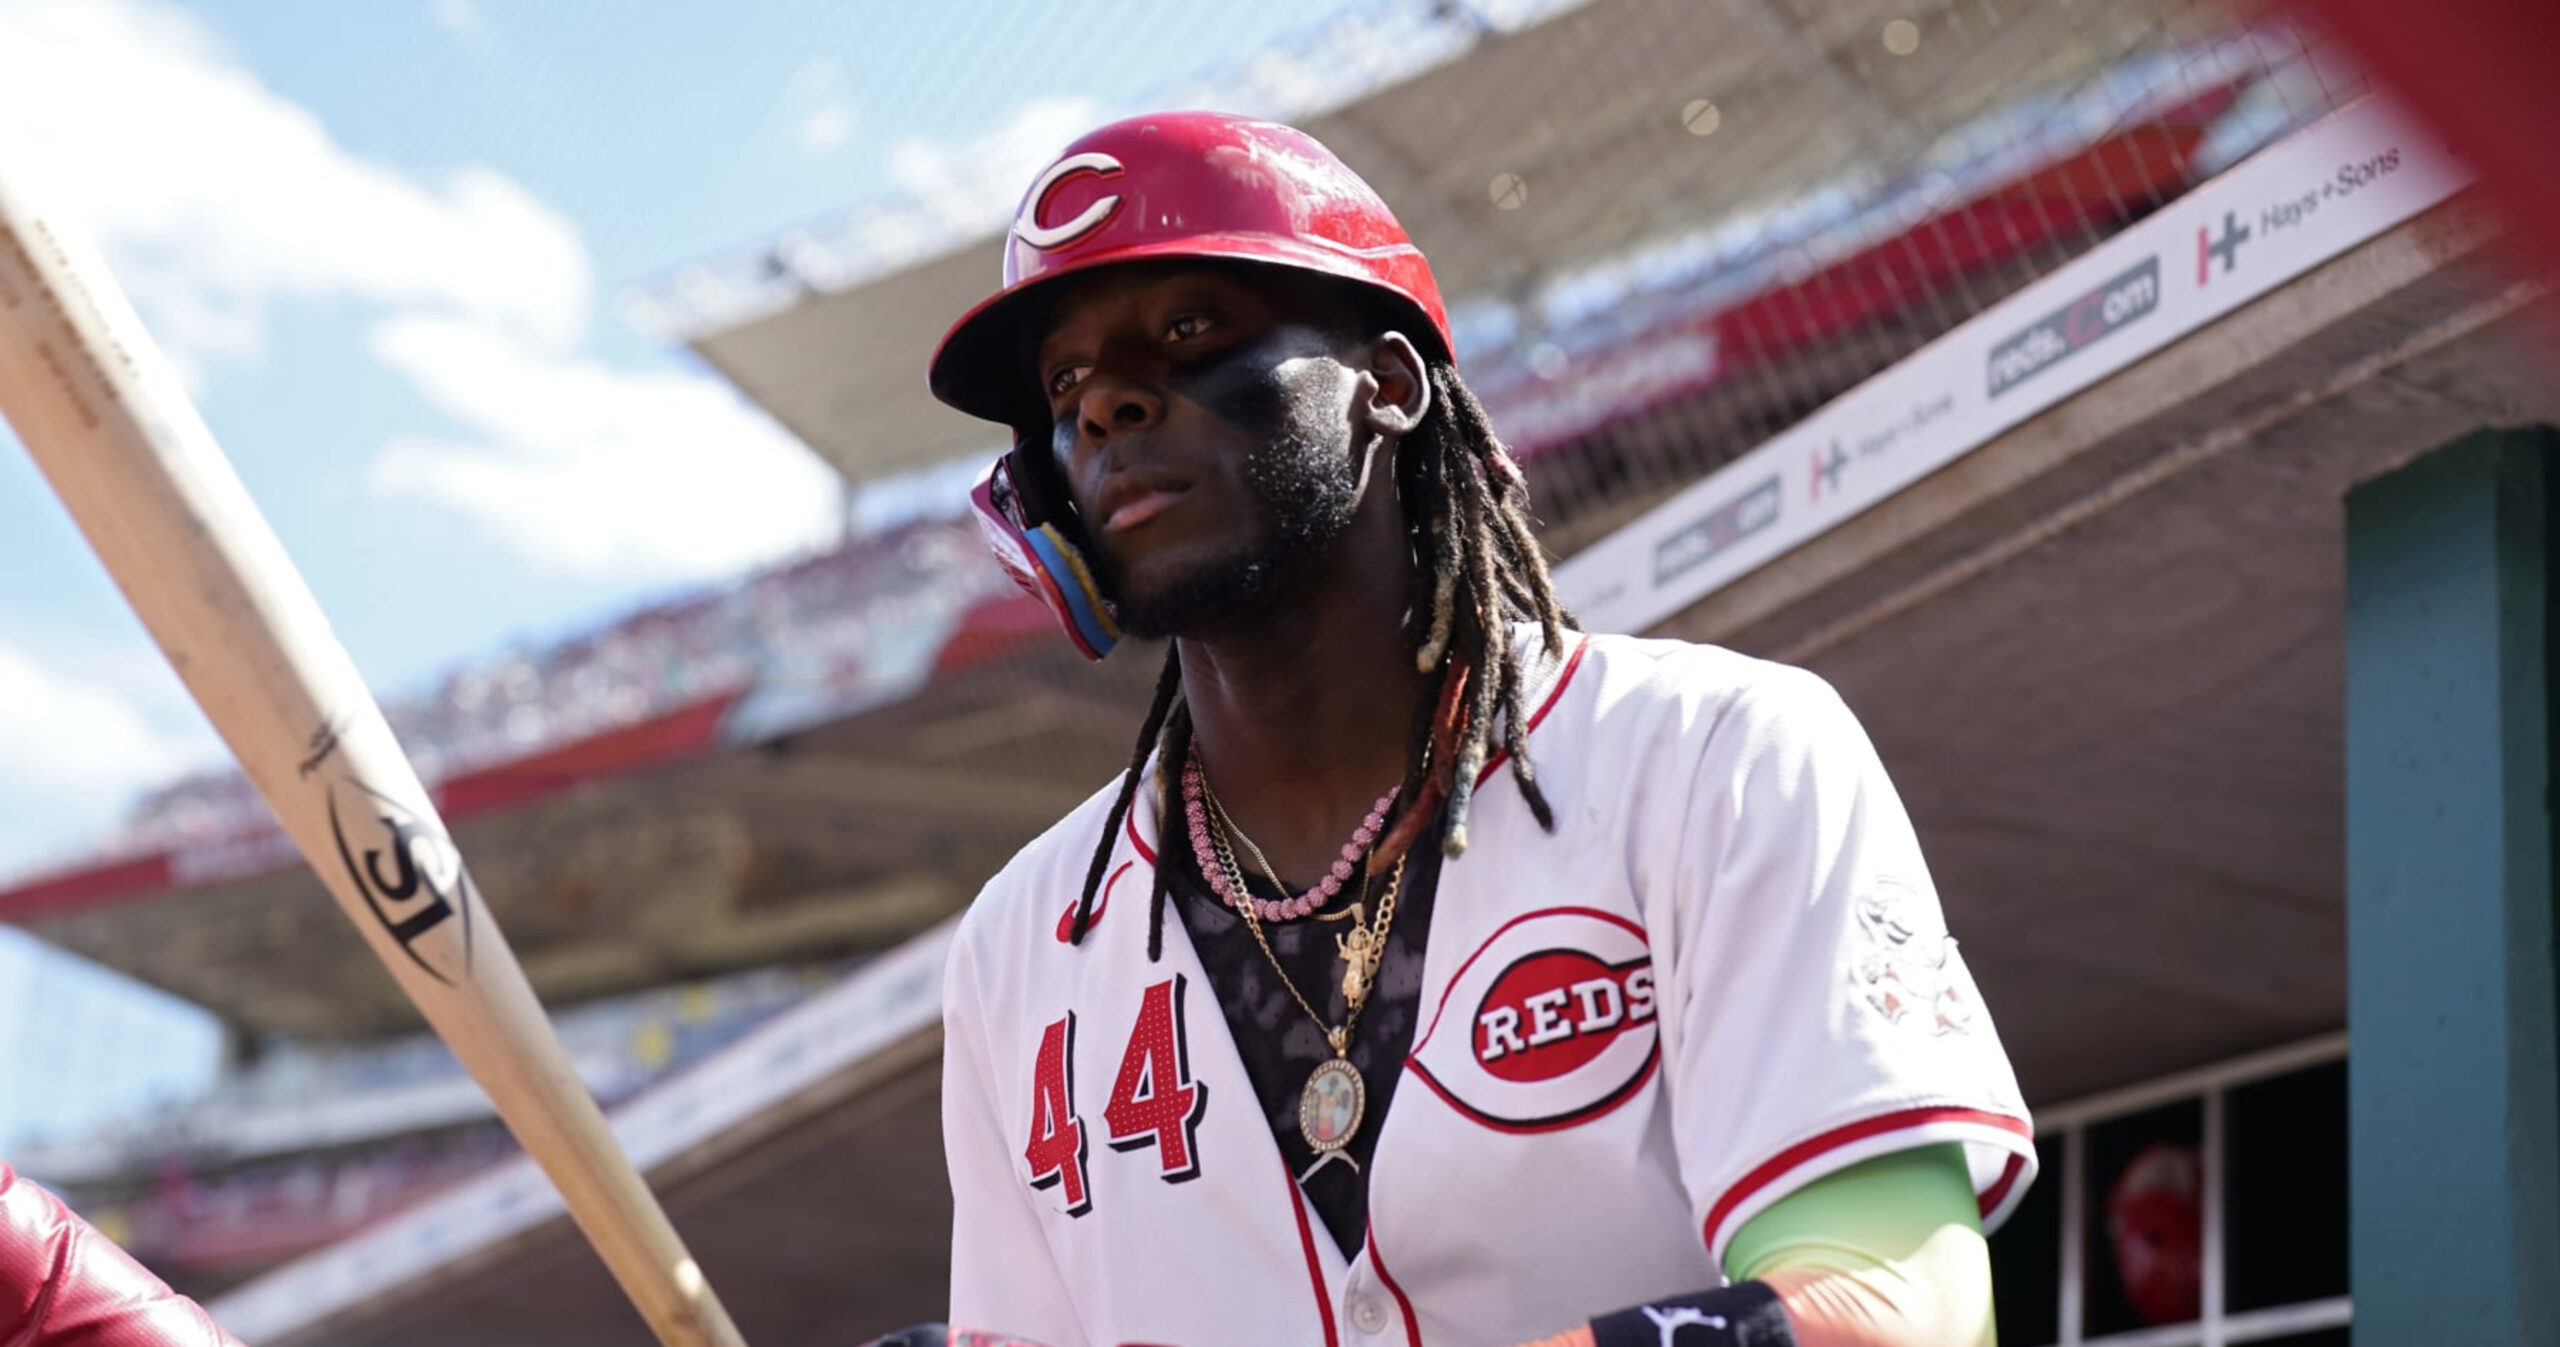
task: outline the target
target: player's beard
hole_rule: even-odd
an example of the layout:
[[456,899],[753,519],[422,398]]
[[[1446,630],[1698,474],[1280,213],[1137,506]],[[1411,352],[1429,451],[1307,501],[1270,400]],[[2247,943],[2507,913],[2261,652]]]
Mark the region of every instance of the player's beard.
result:
[[[1202,635],[1257,619],[1292,589],[1347,530],[1361,500],[1360,459],[1347,444],[1339,396],[1319,379],[1273,382],[1236,402],[1263,402],[1252,417],[1268,427],[1266,442],[1244,464],[1244,479],[1267,510],[1270,523],[1146,592],[1132,589],[1106,552],[1099,559],[1121,629],[1140,639]],[[1242,419],[1240,406],[1219,409],[1232,420]]]

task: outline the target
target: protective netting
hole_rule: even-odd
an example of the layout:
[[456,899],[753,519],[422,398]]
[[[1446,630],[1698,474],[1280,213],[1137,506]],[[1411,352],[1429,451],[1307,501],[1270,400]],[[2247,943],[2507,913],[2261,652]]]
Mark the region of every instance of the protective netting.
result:
[[1730,459],[2277,136],[2362,92],[2362,80],[2321,40],[2290,24],[2228,7],[2127,4],[1623,4],[1595,4],[1486,56],[1483,83],[1443,71],[1442,114],[1452,125],[1478,116],[1463,100],[1474,86],[1518,129],[1487,145],[1480,162],[1516,164],[1486,177],[1485,204],[1453,242],[1423,239],[1469,285],[1461,323],[1470,375],[1533,472],[1552,547],[1567,553],[1650,501]]

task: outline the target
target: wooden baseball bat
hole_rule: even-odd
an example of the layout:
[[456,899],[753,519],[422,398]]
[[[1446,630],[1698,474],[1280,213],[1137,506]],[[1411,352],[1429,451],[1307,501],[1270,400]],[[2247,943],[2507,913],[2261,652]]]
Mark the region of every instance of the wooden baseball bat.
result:
[[491,1097],[504,1121],[561,1192],[569,1212],[666,1347],[744,1347],[738,1332],[586,1091],[413,769],[322,611],[137,316],[95,253],[0,160],[0,408],[176,671],[342,909],[427,1020]]

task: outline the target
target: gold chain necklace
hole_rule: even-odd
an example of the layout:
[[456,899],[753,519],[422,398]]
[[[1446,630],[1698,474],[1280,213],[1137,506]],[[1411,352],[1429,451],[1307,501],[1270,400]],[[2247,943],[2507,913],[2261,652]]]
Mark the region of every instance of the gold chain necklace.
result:
[[[1341,1026],[1329,1026],[1300,991],[1278,958],[1249,903],[1237,910],[1286,990],[1323,1033],[1335,1056],[1317,1065],[1302,1088],[1299,1103],[1300,1132],[1318,1158],[1297,1177],[1302,1182],[1336,1159],[1358,1171],[1359,1163],[1345,1152],[1365,1116],[1365,1082],[1347,1056],[1349,1042],[1382,961],[1404,869],[1400,857],[1388,879],[1375,919],[1336,939],[1337,952],[1345,964],[1342,986],[1347,1015]],[[1211,833],[1216,857],[1240,893],[1246,883],[1227,844],[1226,818],[1212,796],[1209,802],[1221,825]]]
[[[1222,804],[1203,782],[1203,795],[1216,826],[1223,834],[1242,844],[1257,867],[1275,888],[1286,894],[1291,887],[1277,875],[1276,869],[1249,835],[1242,830],[1223,809]],[[1355,900],[1345,908],[1330,912],[1319,910],[1311,914],[1315,921],[1332,922],[1348,919],[1357,924],[1364,920],[1362,902]]]
[[[1356,1020],[1384,956],[1385,935],[1391,922],[1398,885],[1391,882],[1373,927],[1363,921],[1363,904],[1355,900],[1344,913],[1318,914],[1318,920],[1349,919],[1353,924],[1350,933],[1336,937],[1337,951],[1344,962],[1343,992],[1352,1020]],[[1228,871],[1241,891],[1244,879],[1226,840],[1231,836],[1243,842],[1274,886],[1285,891],[1288,887],[1249,837],[1236,827],[1213,792],[1203,792],[1210,815],[1217,826],[1212,831],[1213,848],[1222,867]],[[1258,920],[1251,926],[1259,939],[1261,932]],[[1401,876],[1401,858],[1396,875]]]

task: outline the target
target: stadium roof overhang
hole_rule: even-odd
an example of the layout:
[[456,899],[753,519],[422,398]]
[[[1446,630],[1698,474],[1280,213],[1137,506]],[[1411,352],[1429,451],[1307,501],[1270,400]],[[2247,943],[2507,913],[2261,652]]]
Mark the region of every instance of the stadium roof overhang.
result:
[[[1125,660],[1095,671],[1021,622],[1028,602],[985,604],[942,649],[925,691],[847,714],[823,701],[787,706],[752,689],[541,755],[443,782],[434,793],[478,884],[541,996],[557,1004],[734,969],[886,949],[961,907],[1016,846],[1080,801],[1126,752],[1121,707],[1149,675]],[[245,1031],[328,1039],[419,1028],[417,1015],[279,832],[97,864],[0,892],[0,916],[54,943],[193,1001]]]
[[[1818,201],[1825,189],[1873,170],[1880,154],[1898,160],[2034,90],[2082,82],[2162,32],[2151,6],[1997,5],[1979,18],[1989,29],[1892,57],[1876,46],[1875,34],[1887,19],[1907,16],[1963,27],[1969,16],[1894,0],[1735,7],[1732,22],[1702,23],[1680,6],[1598,0],[1524,31],[1487,38],[1452,62],[1302,122],[1376,186],[1424,249],[1451,301],[1529,302],[1548,281],[1732,219]],[[998,441],[1001,433],[938,404],[924,390],[925,360],[947,324],[991,291],[1000,273],[1000,234],[987,234],[930,260],[831,289],[807,285],[781,248],[764,264],[747,319],[666,320],[697,352],[853,482],[946,463]],[[1526,183],[1526,199],[1511,210],[1496,206],[1490,186],[1506,173]],[[1615,94],[1599,98],[1581,81],[1606,81]],[[671,282],[666,295],[680,309],[685,286]],[[1711,98],[1713,120],[1688,104]]]

